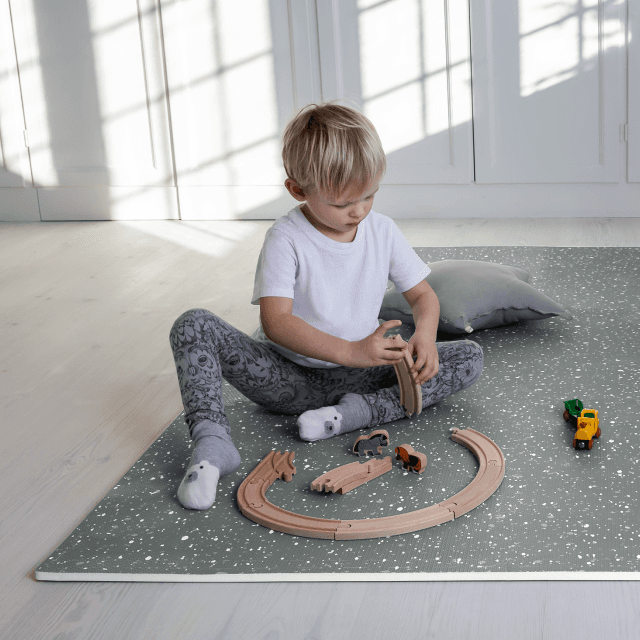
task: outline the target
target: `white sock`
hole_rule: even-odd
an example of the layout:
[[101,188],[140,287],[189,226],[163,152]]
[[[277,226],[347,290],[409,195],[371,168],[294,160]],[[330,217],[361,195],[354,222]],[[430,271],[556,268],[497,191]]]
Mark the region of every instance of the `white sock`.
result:
[[177,498],[185,508],[203,510],[210,508],[215,500],[217,485],[219,478],[236,470],[241,462],[240,455],[225,428],[209,420],[203,420],[194,426],[190,433],[194,441],[194,448],[184,477],[178,489]]
[[348,393],[342,397],[337,405],[307,411],[300,415],[297,421],[300,437],[307,441],[316,441],[369,426],[372,420],[371,408],[365,399],[360,394]]
[[215,500],[217,485],[220,476],[220,472],[218,468],[212,465],[207,460],[202,461],[189,467],[178,489],[177,496],[181,504],[185,507],[191,509],[204,510],[210,508],[213,504]]

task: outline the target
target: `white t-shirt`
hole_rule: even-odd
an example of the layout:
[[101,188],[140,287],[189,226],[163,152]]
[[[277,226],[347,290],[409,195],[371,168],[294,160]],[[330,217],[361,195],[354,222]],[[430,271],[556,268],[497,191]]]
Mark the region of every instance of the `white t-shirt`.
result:
[[[341,243],[325,236],[312,225],[297,206],[275,222],[267,231],[257,266],[252,301],[257,306],[261,297],[272,296],[293,298],[292,314],[325,333],[350,341],[358,341],[373,333],[379,326],[378,317],[389,279],[393,282],[399,292],[405,292],[416,285],[430,273],[430,269],[416,253],[391,218],[373,211],[359,224],[354,242]],[[340,365],[300,355],[266,338],[260,322],[260,329],[256,339],[267,342],[287,358],[303,366],[320,368]]]

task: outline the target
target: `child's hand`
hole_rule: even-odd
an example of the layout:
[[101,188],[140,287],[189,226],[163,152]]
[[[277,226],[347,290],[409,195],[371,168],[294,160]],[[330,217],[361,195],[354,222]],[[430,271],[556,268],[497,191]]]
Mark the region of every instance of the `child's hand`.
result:
[[402,361],[407,352],[408,344],[398,334],[392,338],[384,338],[385,331],[402,324],[401,320],[388,320],[381,325],[371,335],[359,341],[350,342],[350,351],[347,366],[361,368],[396,364]]
[[439,357],[435,341],[422,334],[414,333],[408,343],[409,352],[412,357],[416,356],[416,359],[410,371],[415,383],[422,384],[436,375],[439,371]]

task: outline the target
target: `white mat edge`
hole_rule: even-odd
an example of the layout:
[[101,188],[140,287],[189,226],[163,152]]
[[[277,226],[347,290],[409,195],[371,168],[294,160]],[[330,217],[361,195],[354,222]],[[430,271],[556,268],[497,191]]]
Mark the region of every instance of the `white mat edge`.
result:
[[58,573],[35,571],[35,578],[39,581],[89,581],[112,582],[183,582],[206,583],[317,582],[409,582],[484,581],[488,582],[497,581],[640,581],[640,572],[544,572],[438,573],[391,574],[381,573],[307,574],[286,573],[274,574],[225,574],[195,575],[170,574],[80,573]]

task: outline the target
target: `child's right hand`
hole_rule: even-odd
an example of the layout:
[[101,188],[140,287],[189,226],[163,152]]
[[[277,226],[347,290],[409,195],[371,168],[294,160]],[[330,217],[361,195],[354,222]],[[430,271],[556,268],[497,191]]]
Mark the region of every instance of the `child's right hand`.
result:
[[359,341],[351,342],[350,356],[347,366],[361,368],[396,364],[404,359],[408,345],[399,335],[389,338],[384,338],[384,334],[389,330],[402,324],[401,320],[389,320],[380,325],[371,335]]

